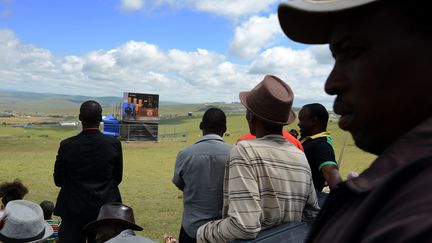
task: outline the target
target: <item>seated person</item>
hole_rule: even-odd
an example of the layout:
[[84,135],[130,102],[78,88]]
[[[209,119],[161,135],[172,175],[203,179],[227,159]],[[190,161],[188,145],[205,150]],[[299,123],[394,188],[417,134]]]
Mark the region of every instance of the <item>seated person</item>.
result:
[[[88,231],[92,230],[96,231],[96,239],[98,243],[104,242],[111,243],[125,243],[129,242],[134,243],[156,243],[146,237],[136,236],[134,231],[141,231],[144,229],[136,224],[135,223],[134,216],[132,208],[120,203],[112,202],[114,203],[108,203],[103,205],[100,210],[97,219],[85,226],[84,230]],[[174,243],[177,241],[171,237],[165,237],[164,242],[167,243]]]
[[28,192],[28,190],[22,183],[19,179],[16,179],[12,182],[5,182],[1,184],[0,185],[0,197],[3,204],[2,209],[6,206],[9,201],[23,199],[23,198]]
[[61,222],[58,220],[53,219],[52,216],[54,209],[54,203],[50,201],[43,201],[40,205],[43,211],[45,221],[49,224],[50,224],[53,229],[53,233],[50,238],[43,242],[46,243],[53,243],[58,241],[58,236],[59,226]]
[[53,233],[53,229],[44,219],[43,211],[39,205],[33,202],[25,200],[13,200],[8,203],[5,208],[5,213],[0,222],[0,242],[42,242],[50,237]]

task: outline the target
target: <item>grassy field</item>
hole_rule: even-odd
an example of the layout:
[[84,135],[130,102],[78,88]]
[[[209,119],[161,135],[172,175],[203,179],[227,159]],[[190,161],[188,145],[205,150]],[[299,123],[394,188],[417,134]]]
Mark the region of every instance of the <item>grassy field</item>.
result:
[[[123,142],[124,164],[124,179],[120,186],[121,193],[125,204],[129,205],[134,209],[137,223],[143,227],[144,231],[140,233],[160,242],[164,232],[178,237],[182,210],[182,201],[181,194],[171,182],[176,154],[181,149],[195,142],[200,135],[198,127],[200,117],[183,117],[170,122],[166,121],[161,124],[159,130],[172,129],[173,124],[187,136],[184,141],[136,142]],[[39,203],[43,200],[51,200],[55,202],[58,190],[54,185],[52,176],[55,158],[60,141],[79,132],[76,128],[18,128],[0,125],[0,181],[9,181],[20,178],[30,191],[26,198]],[[374,156],[359,150],[353,144],[351,137],[337,127],[336,122],[331,122],[328,126],[334,137],[336,157],[338,158],[344,140],[348,136],[340,174],[345,178],[348,171],[355,171],[360,172],[368,167]],[[244,115],[228,115],[228,130],[224,140],[233,145],[237,138],[248,131]],[[296,123],[285,128],[297,128]]]

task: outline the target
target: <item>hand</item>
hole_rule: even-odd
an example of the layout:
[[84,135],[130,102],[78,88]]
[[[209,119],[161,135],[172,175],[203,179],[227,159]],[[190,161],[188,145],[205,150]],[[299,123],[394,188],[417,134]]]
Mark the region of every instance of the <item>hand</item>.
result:
[[170,236],[166,234],[164,236],[164,243],[177,243],[176,239],[171,236]]

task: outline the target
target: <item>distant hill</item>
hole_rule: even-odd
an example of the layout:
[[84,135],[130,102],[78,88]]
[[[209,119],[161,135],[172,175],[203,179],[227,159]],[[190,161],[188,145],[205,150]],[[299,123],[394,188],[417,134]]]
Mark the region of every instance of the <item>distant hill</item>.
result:
[[[90,99],[98,101],[102,106],[105,114],[113,113],[114,114],[119,112],[115,109],[122,101],[122,97],[109,96],[103,97],[96,97],[77,95],[68,95],[45,93],[24,92],[0,90],[0,114],[7,112],[26,114],[31,114],[62,115],[66,114],[74,116],[78,114],[79,105],[84,101]],[[225,113],[245,113],[245,108],[238,102],[228,104],[223,102],[188,104],[169,101],[160,101],[160,114],[162,118],[181,117],[190,115],[195,116],[201,116],[209,107],[218,107],[225,111]],[[294,111],[298,112],[299,108],[293,107]]]
[[[79,105],[84,101],[90,99],[98,101],[103,106],[104,114],[111,113],[116,113],[116,108],[122,101],[122,97],[107,96],[105,97],[96,97],[77,95],[68,95],[45,93],[24,92],[0,90],[0,113],[9,112],[25,114],[35,114],[39,113],[44,114],[77,114]],[[218,107],[228,112],[242,112],[245,110],[240,103],[234,104],[217,103],[203,104],[186,104],[170,101],[160,101],[160,114],[167,116],[186,116],[189,112],[193,112],[193,115],[198,115],[203,113],[208,108],[214,106]]]
[[72,110],[77,110],[77,106],[86,100],[91,99],[97,100],[104,107],[115,107],[115,105],[121,102],[122,98],[120,97],[92,97],[77,95],[67,95],[43,93],[8,91],[0,90],[0,112],[11,111],[22,113],[45,113],[49,114],[68,113]]

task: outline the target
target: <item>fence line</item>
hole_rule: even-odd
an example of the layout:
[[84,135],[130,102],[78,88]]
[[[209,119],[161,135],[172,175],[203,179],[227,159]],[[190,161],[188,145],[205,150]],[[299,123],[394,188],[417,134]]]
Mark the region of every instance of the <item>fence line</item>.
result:
[[[178,125],[174,124],[162,125],[155,123],[150,123],[140,124],[132,123],[130,124],[126,123],[118,124],[120,131],[119,139],[126,141],[176,141],[187,142],[189,134],[188,135],[188,130],[186,125]],[[76,129],[78,133],[82,128],[80,122],[75,125],[69,125],[65,126],[58,123],[56,124],[52,123],[50,124],[22,124],[12,125],[12,127],[21,127],[27,129],[38,129],[42,128],[53,129]],[[112,126],[113,124],[106,123],[106,124],[101,123],[100,130],[103,132],[105,129],[110,130],[109,126]]]

